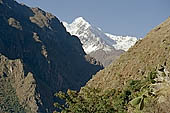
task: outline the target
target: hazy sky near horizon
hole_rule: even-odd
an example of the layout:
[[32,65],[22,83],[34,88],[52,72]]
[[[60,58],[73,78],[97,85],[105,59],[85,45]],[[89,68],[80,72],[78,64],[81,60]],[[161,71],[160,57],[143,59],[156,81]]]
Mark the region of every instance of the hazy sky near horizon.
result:
[[65,21],[69,23],[73,21],[76,18],[81,16],[81,17],[85,18],[88,22],[97,27],[99,27],[104,31],[112,34],[121,35],[127,35],[140,37],[144,37],[151,29],[165,20],[170,16],[170,0],[16,0],[18,1],[32,7],[38,7],[53,14],[62,21]]

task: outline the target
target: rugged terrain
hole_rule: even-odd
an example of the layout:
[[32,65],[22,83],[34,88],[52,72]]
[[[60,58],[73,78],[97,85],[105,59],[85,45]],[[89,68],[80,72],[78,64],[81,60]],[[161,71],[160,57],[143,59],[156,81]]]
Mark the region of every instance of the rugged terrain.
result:
[[[131,48],[125,53],[115,62],[110,65],[103,70],[99,71],[87,84],[86,86],[102,89],[102,91],[113,89],[123,90],[127,87],[128,83],[129,80],[140,81],[144,81],[146,82],[145,78],[147,78],[148,74],[149,76],[153,76],[148,73],[157,73],[156,78],[152,77],[149,77],[154,79],[154,81],[146,88],[148,92],[153,90],[154,96],[150,96],[144,101],[145,105],[145,109],[142,111],[139,110],[138,112],[133,108],[129,107],[128,105],[126,106],[129,111],[127,112],[152,113],[163,113],[170,112],[170,111],[169,107],[167,107],[170,103],[169,91],[170,87],[170,32],[170,19],[169,17],[166,21],[156,27],[148,33],[146,37],[142,40],[140,40]],[[145,84],[142,86],[138,87],[137,91],[131,93],[139,96],[140,94],[145,95],[143,91],[147,85],[149,83]],[[141,84],[145,82],[140,83]],[[137,86],[132,86],[135,87]],[[142,98],[137,98],[140,99]]]
[[24,112],[33,113],[45,113],[49,112],[50,113],[53,111],[54,93],[60,90],[65,91],[69,88],[70,89],[79,90],[91,77],[93,75],[103,67],[96,65],[99,63],[94,59],[89,57],[87,59],[85,52],[83,51],[82,44],[76,36],[71,36],[66,30],[61,22],[53,15],[38,8],[30,8],[24,5],[19,4],[13,0],[0,0],[0,90],[0,111],[8,113],[14,112],[21,113],[26,113]]
[[65,22],[63,22],[63,24],[66,28],[66,29],[69,33],[78,37],[83,45],[83,48],[85,52],[99,61],[105,66],[108,66],[111,62],[116,60],[123,52],[128,50],[131,46],[133,46],[138,39],[135,37],[125,36],[127,37],[112,35],[108,33],[103,32],[100,28],[96,27],[88,22],[82,17],[77,17],[73,22],[69,24]]
[[[116,62],[111,64],[110,66],[99,72],[96,75],[90,82],[87,83],[90,85],[92,80],[93,86],[100,87],[105,87],[105,89],[111,87],[117,87],[117,86],[121,87],[120,83],[121,84],[123,85],[125,80],[131,79],[132,78],[137,79],[144,75],[148,72],[155,68],[155,67],[159,65],[157,64],[162,65],[166,62],[166,64],[169,71],[170,69],[170,63],[169,58],[170,54],[169,49],[170,51],[170,18],[167,19],[167,20],[149,32],[146,37],[142,40],[140,40],[131,48],[119,58]],[[112,82],[112,81],[116,81],[117,82]]]
[[104,69],[100,71],[95,75],[93,77],[86,85],[86,86],[81,88],[80,92],[73,91],[68,89],[67,93],[59,92],[55,95],[58,97],[65,100],[67,104],[61,104],[55,103],[56,107],[62,110],[62,113],[77,113],[75,112],[82,113],[170,113],[170,107],[169,109],[170,101],[170,95],[169,97],[170,91],[170,16],[166,21],[156,27],[148,33],[146,37],[142,40],[140,40],[117,60],[110,65]]

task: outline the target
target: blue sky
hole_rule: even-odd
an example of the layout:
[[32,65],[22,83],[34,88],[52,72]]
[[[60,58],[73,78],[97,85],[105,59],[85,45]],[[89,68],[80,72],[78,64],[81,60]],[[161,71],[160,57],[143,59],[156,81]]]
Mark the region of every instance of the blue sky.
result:
[[104,31],[112,34],[121,35],[128,35],[132,36],[143,37],[154,27],[162,22],[170,16],[170,0],[16,0],[18,1],[26,4],[29,6],[34,7],[38,7],[55,15],[59,19],[64,21],[69,22],[73,21],[76,17],[82,16],[83,17],[92,24],[96,26],[101,28]]

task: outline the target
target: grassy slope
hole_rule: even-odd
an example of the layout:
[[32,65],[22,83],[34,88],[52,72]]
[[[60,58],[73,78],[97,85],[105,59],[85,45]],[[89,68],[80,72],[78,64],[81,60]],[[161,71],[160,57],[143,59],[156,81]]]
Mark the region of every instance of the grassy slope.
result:
[[113,63],[109,66],[103,70],[97,73],[87,84],[87,85],[104,89],[114,88],[121,87],[125,84],[127,80],[132,79],[139,79],[153,69],[157,67],[156,66],[164,64],[166,61],[166,64],[169,71],[170,69],[170,18],[167,19],[167,20],[149,32],[146,37],[142,40],[139,41],[116,61],[117,62]]

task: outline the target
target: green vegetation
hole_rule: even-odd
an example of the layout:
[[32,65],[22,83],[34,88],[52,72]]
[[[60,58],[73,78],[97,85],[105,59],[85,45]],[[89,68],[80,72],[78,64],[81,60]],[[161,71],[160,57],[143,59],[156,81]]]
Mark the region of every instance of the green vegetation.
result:
[[131,80],[127,81],[127,83],[124,87],[124,89],[111,89],[104,92],[103,93],[101,89],[97,89],[88,87],[81,88],[83,89],[79,93],[75,91],[68,90],[67,93],[60,92],[55,95],[66,102],[63,104],[56,103],[54,104],[56,108],[60,109],[63,113],[127,113],[129,108],[131,108],[131,112],[136,113],[137,113],[145,109],[145,104],[146,106],[148,101],[152,102],[150,101],[156,97],[152,94],[150,87],[150,86],[155,83],[154,79],[156,78],[156,72],[150,72],[147,77],[143,77],[143,79],[139,80]]
[[25,113],[25,109],[19,104],[19,101],[16,95],[16,93],[12,86],[11,85],[9,79],[5,78],[0,78],[0,111],[2,111],[6,113]]
[[115,92],[115,90],[111,90],[107,92],[103,93],[105,94],[100,94],[101,90],[87,87],[82,89],[82,93],[78,93],[75,91],[68,90],[66,94],[62,92],[57,93],[56,96],[60,98],[61,99],[63,99],[67,102],[63,105],[61,105],[57,103],[53,104],[58,108],[61,109],[63,113],[67,113],[71,112],[78,113],[99,113],[110,112],[114,112],[115,110],[112,103],[112,98]]

